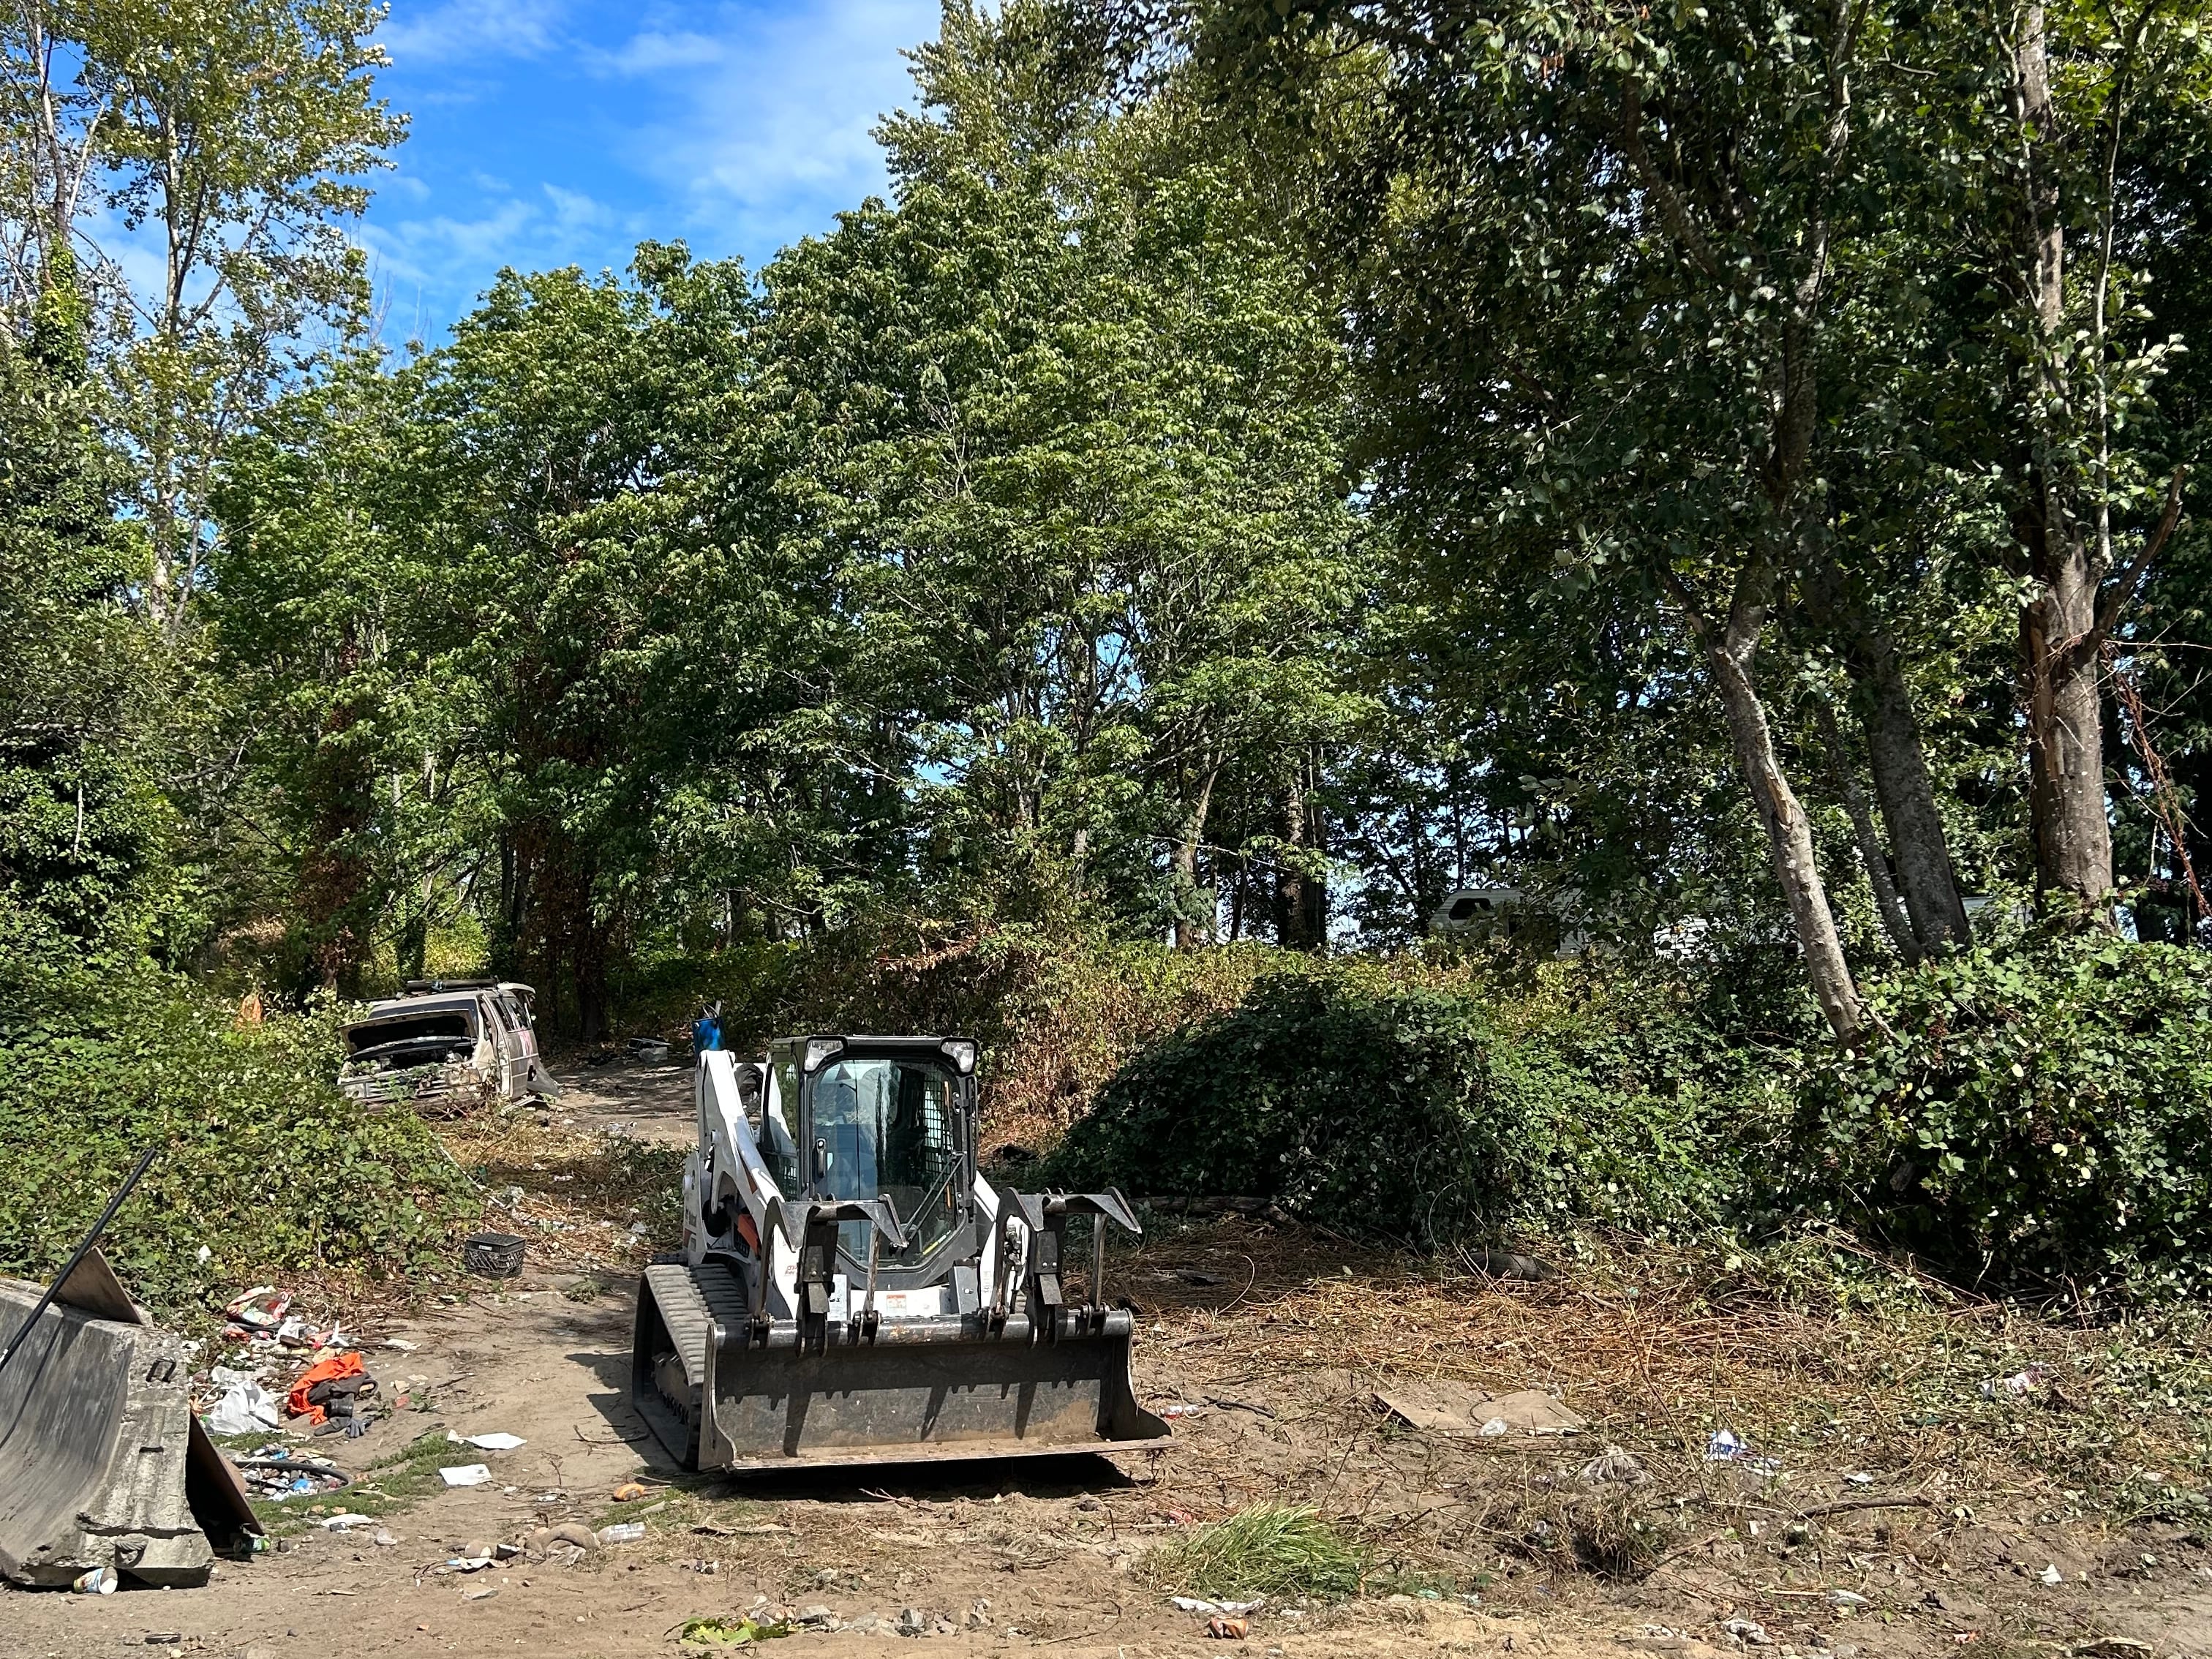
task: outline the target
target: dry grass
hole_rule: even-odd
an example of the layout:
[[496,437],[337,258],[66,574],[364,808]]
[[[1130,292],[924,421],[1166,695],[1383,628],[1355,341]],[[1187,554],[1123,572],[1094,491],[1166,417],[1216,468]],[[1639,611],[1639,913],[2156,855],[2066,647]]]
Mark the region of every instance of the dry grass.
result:
[[636,1271],[653,1252],[675,1243],[680,1227],[679,1207],[684,1151],[614,1134],[589,1133],[562,1124],[541,1125],[530,1112],[483,1109],[440,1125],[441,1136],[458,1163],[480,1184],[487,1204],[483,1225],[528,1238],[532,1266],[550,1272]]
[[[1367,1377],[1455,1379],[1498,1391],[1549,1389],[1593,1420],[1585,1446],[1616,1443],[1670,1477],[1670,1490],[1717,1514],[1749,1495],[1779,1516],[1823,1504],[1908,1498],[1946,1516],[1957,1509],[2094,1513],[2124,1520],[2184,1504],[2212,1467],[2212,1376],[2193,1324],[2070,1326],[1933,1288],[1842,1247],[1785,1260],[1589,1241],[1565,1273],[1546,1283],[1497,1279],[1431,1261],[1370,1258],[1356,1249],[1231,1218],[1155,1238],[1109,1283],[1156,1310],[1164,1340],[1212,1365],[1218,1386],[1335,1367]],[[1786,1474],[1774,1482],[1747,1465],[1705,1462],[1709,1436],[1727,1428]],[[1224,1281],[1218,1288],[1190,1285],[1178,1274],[1194,1268]],[[2034,1387],[2014,1396],[2003,1382],[2033,1368]]]

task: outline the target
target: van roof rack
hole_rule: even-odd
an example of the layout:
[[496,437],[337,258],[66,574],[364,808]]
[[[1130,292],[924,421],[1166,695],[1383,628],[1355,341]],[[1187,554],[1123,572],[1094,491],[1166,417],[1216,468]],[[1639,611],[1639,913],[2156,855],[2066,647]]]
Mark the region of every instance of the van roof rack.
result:
[[497,988],[501,981],[486,978],[469,978],[465,979],[447,979],[410,980],[404,982],[403,991],[410,994],[452,992]]

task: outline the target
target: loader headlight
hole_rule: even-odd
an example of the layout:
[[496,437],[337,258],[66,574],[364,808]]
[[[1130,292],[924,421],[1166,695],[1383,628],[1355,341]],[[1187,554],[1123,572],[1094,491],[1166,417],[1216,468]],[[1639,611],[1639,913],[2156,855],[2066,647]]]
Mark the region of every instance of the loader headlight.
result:
[[974,1071],[977,1056],[977,1044],[971,1040],[963,1039],[948,1039],[940,1045],[941,1050],[950,1060],[961,1074],[967,1075]]
[[804,1069],[810,1073],[819,1069],[842,1051],[845,1045],[841,1038],[813,1038],[806,1042],[803,1059]]

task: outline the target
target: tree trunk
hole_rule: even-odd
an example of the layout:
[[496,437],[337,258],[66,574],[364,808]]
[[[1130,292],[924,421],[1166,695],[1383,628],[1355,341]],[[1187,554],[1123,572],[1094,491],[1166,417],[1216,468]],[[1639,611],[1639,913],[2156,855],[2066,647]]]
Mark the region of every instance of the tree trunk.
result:
[[1971,929],[1925,758],[1925,752],[1894,641],[1883,628],[1865,629],[1858,659],[1860,701],[1875,794],[1896,859],[1896,883],[1917,940],[1923,951],[1969,945]]
[[1829,753],[1832,779],[1850,820],[1879,917],[1885,930],[1907,964],[1921,960],[1921,948],[1867,803],[1832,708],[1823,702],[1818,705],[1818,717]]
[[2039,568],[2046,588],[2023,612],[2022,632],[2031,780],[2030,801],[2036,848],[2038,883],[2047,911],[2055,900],[2061,910],[2109,924],[2113,865],[2103,774],[2098,659],[2086,643],[2094,622],[2095,590],[2076,546]]
[[1865,1015],[1825,892],[1808,819],[1783,771],[1764,706],[1749,672],[1767,615],[1766,568],[1756,561],[1740,575],[1724,629],[1717,633],[1711,623],[1676,589],[1711,665],[1733,743],[1757,811],[1769,837],[1776,872],[1790,909],[1815,997],[1838,1040],[1851,1042],[1858,1036]]
[[1177,908],[1174,927],[1176,949],[1194,949],[1212,933],[1211,910],[1201,925],[1197,912],[1203,894],[1198,881],[1198,853],[1204,836],[1212,793],[1219,770],[1218,763],[1207,764],[1198,778],[1195,795],[1171,854]]
[[579,1036],[586,1046],[605,1041],[610,1030],[610,1002],[607,972],[607,942],[603,927],[587,919],[578,929],[573,960],[577,996]]
[[1285,948],[1310,952],[1321,950],[1326,939],[1327,881],[1308,866],[1300,855],[1319,851],[1318,812],[1310,797],[1311,769],[1303,763],[1285,790],[1282,806],[1282,837],[1289,856],[1278,859],[1275,900],[1278,939]]
[[[1817,556],[1810,563],[1802,593],[1814,623],[1831,635],[1850,677],[1867,741],[1869,767],[1881,817],[1894,853],[1894,890],[1901,899],[1914,945],[1906,957],[1970,943],[1970,929],[1895,639],[1872,615],[1832,559]],[[1823,710],[1842,785],[1852,776],[1839,736],[1833,733],[1832,715]],[[1869,855],[1870,880],[1875,865]]]
[[2065,369],[2065,247],[2057,153],[2063,138],[2051,91],[2044,6],[2031,3],[2023,12],[2016,61],[2015,108],[2026,138],[2024,254],[2038,336],[2033,352],[2040,395],[2032,415],[2031,568],[2042,589],[2022,611],[2022,647],[2038,885],[2045,904],[2111,926],[2112,853],[2102,759],[2096,629],[2097,556],[2073,510],[2073,469],[2066,434],[2073,422],[2073,399]]

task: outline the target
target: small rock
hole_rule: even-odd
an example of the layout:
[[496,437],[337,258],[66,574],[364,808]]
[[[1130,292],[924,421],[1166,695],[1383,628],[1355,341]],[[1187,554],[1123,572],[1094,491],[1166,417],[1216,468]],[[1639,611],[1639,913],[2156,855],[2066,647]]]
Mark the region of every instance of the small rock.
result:
[[1763,1647],[1773,1645],[1773,1639],[1759,1623],[1738,1618],[1727,1620],[1723,1627],[1727,1633],[1750,1646]]
[[380,1528],[374,1535],[372,1541],[374,1546],[380,1547],[392,1547],[398,1541],[397,1536],[386,1528]]
[[934,1633],[939,1635],[947,1635],[955,1633],[957,1627],[950,1619],[940,1615],[934,1620],[932,1628]]
[[817,1603],[799,1608],[793,1616],[792,1622],[801,1626],[827,1629],[836,1629],[837,1622],[834,1611],[826,1606]]
[[927,1627],[924,1615],[917,1607],[908,1607],[901,1611],[897,1624],[898,1633],[906,1636],[920,1636]]

